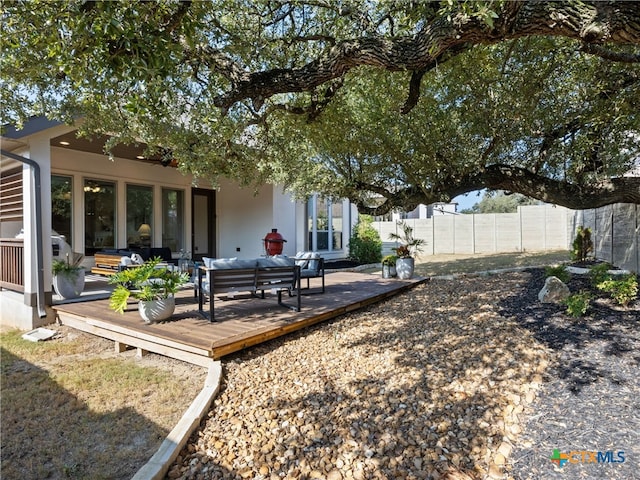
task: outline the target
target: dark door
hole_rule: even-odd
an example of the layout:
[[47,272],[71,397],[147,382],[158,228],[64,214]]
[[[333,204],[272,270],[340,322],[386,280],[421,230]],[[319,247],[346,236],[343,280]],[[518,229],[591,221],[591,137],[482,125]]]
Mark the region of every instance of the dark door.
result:
[[215,191],[211,190],[193,188],[192,191],[192,236],[193,258],[195,260],[201,261],[203,257],[215,257]]

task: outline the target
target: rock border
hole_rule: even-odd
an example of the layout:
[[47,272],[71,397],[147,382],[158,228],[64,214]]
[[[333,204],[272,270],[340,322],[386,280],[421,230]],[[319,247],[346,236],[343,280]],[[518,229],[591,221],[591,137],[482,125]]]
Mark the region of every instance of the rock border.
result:
[[[567,266],[566,269],[569,273],[576,274],[588,274],[590,271],[590,269],[581,267]],[[611,275],[625,275],[630,273],[630,271],[628,270],[607,270],[607,273]]]

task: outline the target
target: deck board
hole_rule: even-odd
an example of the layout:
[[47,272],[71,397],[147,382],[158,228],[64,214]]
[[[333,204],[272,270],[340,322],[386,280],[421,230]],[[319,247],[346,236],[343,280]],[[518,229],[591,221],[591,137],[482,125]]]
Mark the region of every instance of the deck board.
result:
[[[211,359],[215,360],[238,351],[335,317],[358,308],[380,301],[423,282],[424,278],[415,278],[408,280],[384,279],[377,275],[355,272],[334,272],[326,275],[326,294],[303,294],[301,313],[277,305],[277,295],[267,291],[265,300],[241,293],[231,300],[223,295],[215,298],[216,322],[210,322],[199,314],[197,301],[194,297],[192,288],[183,290],[176,296],[176,312],[170,320],[154,324],[145,324],[139,316],[136,303],[132,300],[123,315],[110,310],[108,299],[54,305],[61,323],[125,344],[202,365]],[[284,294],[282,299],[286,303],[293,303],[297,300]]]

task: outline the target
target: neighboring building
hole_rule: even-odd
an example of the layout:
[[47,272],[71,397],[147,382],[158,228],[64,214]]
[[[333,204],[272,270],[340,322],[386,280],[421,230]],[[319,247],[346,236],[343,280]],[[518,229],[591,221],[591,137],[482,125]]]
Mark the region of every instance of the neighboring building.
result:
[[458,203],[454,202],[444,203],[446,202],[438,202],[428,205],[420,204],[413,210],[409,212],[393,212],[383,216],[376,217],[374,221],[396,221],[408,219],[426,219],[440,215],[456,215]]
[[[326,259],[347,257],[352,225],[357,221],[357,210],[347,201],[332,203],[315,195],[306,202],[295,202],[280,186],[264,185],[257,194],[230,181],[222,181],[219,190],[212,189],[205,181],[182,174],[161,158],[143,158],[143,146],[119,146],[113,149],[113,160],[103,153],[104,138],[89,140],[76,138],[76,128],[42,118],[34,118],[18,131],[8,126],[2,136],[2,193],[0,207],[0,239],[13,239],[23,231],[24,245],[22,260],[24,296],[9,290],[5,281],[0,292],[1,323],[30,328],[53,321],[47,308],[48,318],[41,318],[42,311],[37,304],[38,289],[37,254],[38,241],[44,245],[42,264],[44,272],[44,304],[51,305],[52,230],[65,237],[73,251],[85,254],[85,267],[92,266],[95,252],[108,248],[126,248],[132,246],[170,247],[175,259],[180,257],[180,251],[187,252],[196,260],[204,257],[254,257],[264,254],[264,237],[275,227],[285,240],[283,253],[291,256],[302,250],[320,251]],[[36,195],[31,166],[16,160],[16,156],[36,162],[40,171],[41,216],[36,218]],[[36,223],[42,228],[42,238],[36,239]],[[0,260],[7,267],[8,258]]]

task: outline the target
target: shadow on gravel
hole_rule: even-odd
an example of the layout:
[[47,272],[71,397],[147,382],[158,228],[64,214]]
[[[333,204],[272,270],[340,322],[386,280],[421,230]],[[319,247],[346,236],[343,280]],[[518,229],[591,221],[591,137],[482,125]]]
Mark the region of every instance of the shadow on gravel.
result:
[[639,300],[625,309],[615,305],[610,299],[591,288],[588,277],[584,275],[573,275],[567,285],[572,293],[588,289],[593,295],[590,308],[583,318],[574,318],[567,314],[565,305],[545,304],[538,301],[537,294],[543,286],[546,277],[543,269],[528,269],[529,277],[528,284],[524,287],[521,295],[511,296],[500,301],[500,312],[504,317],[516,319],[520,325],[531,331],[537,340],[557,352],[563,352],[565,358],[550,372],[568,383],[568,389],[573,393],[577,393],[586,386],[605,378],[615,383],[625,382],[617,378],[606,362],[599,361],[600,356],[612,356],[620,358],[636,367],[640,365],[640,357],[637,353],[640,346],[640,338],[638,334]]

